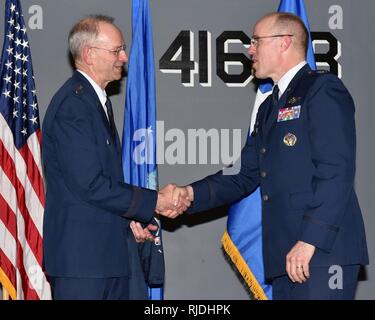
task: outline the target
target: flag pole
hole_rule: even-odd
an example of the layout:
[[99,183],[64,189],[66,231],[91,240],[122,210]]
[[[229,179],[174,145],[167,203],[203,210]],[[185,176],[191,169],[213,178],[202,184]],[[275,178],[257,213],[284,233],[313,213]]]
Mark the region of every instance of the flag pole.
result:
[[3,285],[2,287],[2,300],[10,300],[9,298],[9,294],[8,292],[4,287]]

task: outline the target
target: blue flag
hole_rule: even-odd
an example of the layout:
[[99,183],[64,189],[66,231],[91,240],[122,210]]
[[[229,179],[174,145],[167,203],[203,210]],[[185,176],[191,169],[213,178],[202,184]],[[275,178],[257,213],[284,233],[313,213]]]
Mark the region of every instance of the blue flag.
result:
[[[132,43],[128,66],[128,72],[123,133],[123,147],[122,151],[123,167],[125,182],[137,186],[157,190],[158,186],[156,156],[156,105],[155,82],[153,41],[152,26],[148,0],[133,0],[132,19]],[[163,299],[163,287],[149,288],[149,298],[153,300],[158,300]],[[160,246],[160,254],[162,254],[160,241],[154,244]],[[161,234],[156,235],[161,239]],[[159,223],[159,233],[161,232]]]
[[[248,285],[255,298],[261,300],[272,299],[272,286],[266,282],[264,271],[262,247],[262,213],[260,188],[257,188],[252,194],[231,206],[229,210],[227,225],[227,229],[223,236],[222,241],[224,249]],[[290,12],[300,17],[310,33],[309,25],[303,0],[281,0],[278,10],[278,12]],[[271,92],[273,84],[271,80],[261,81],[259,86],[252,114],[250,129],[250,133],[254,125],[257,112],[260,105]],[[309,43],[307,55],[307,61],[312,69],[316,69],[314,55],[311,40],[309,36]]]

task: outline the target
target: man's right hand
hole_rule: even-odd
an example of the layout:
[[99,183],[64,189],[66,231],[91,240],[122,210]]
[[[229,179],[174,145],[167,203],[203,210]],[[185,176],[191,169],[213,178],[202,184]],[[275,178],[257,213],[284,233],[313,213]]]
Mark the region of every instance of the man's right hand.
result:
[[174,218],[183,213],[190,206],[193,199],[193,192],[191,186],[185,187],[178,187],[174,184],[168,184],[161,189],[158,194],[158,198],[156,208],[156,212],[160,214],[169,218]]

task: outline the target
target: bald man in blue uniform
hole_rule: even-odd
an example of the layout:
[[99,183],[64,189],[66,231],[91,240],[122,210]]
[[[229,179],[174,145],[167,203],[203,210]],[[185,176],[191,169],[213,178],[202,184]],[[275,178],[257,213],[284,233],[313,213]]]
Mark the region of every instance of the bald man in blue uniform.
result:
[[[273,13],[263,17],[255,25],[249,53],[252,58],[255,76],[260,79],[271,78],[275,83],[272,95],[267,98],[258,111],[254,130],[248,138],[241,154],[241,169],[238,175],[225,175],[220,172],[180,189],[188,190],[193,203],[188,212],[193,213],[236,201],[248,195],[260,185],[262,198],[263,253],[266,278],[273,282],[273,299],[353,299],[360,265],[368,265],[368,257],[364,225],[361,212],[354,189],[356,150],[356,135],[354,117],[354,103],[347,89],[337,77],[329,73],[312,71],[305,62],[308,34],[302,21],[295,15],[283,13]],[[247,217],[251,220],[251,211]]]

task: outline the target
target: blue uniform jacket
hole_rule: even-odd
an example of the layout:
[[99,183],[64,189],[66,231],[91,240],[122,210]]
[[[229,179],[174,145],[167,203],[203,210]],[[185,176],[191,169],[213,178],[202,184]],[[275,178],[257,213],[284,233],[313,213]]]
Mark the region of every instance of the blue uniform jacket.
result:
[[[252,192],[260,185],[262,197],[263,251],[266,278],[273,278],[286,273],[286,255],[299,239],[318,247],[309,265],[316,266],[368,264],[368,256],[364,226],[360,209],[353,186],[354,182],[356,153],[356,137],[354,117],[354,104],[351,96],[340,80],[332,74],[312,71],[307,65],[297,73],[280,99],[277,107],[272,110],[267,122],[265,115],[272,104],[270,96],[260,107],[254,130],[247,140],[241,154],[241,171],[236,175],[224,175],[220,172],[192,184],[195,198],[190,212],[200,211],[238,200]],[[251,219],[250,211],[247,219]]]
[[130,275],[128,241],[130,235],[128,218],[144,222],[150,221],[153,215],[157,199],[157,192],[128,185],[123,182],[121,151],[118,135],[112,136],[108,121],[100,101],[90,83],[77,70],[73,75],[59,90],[53,98],[49,106],[43,122],[42,150],[47,188],[44,222],[44,264],[48,275],[62,277],[121,277]]

